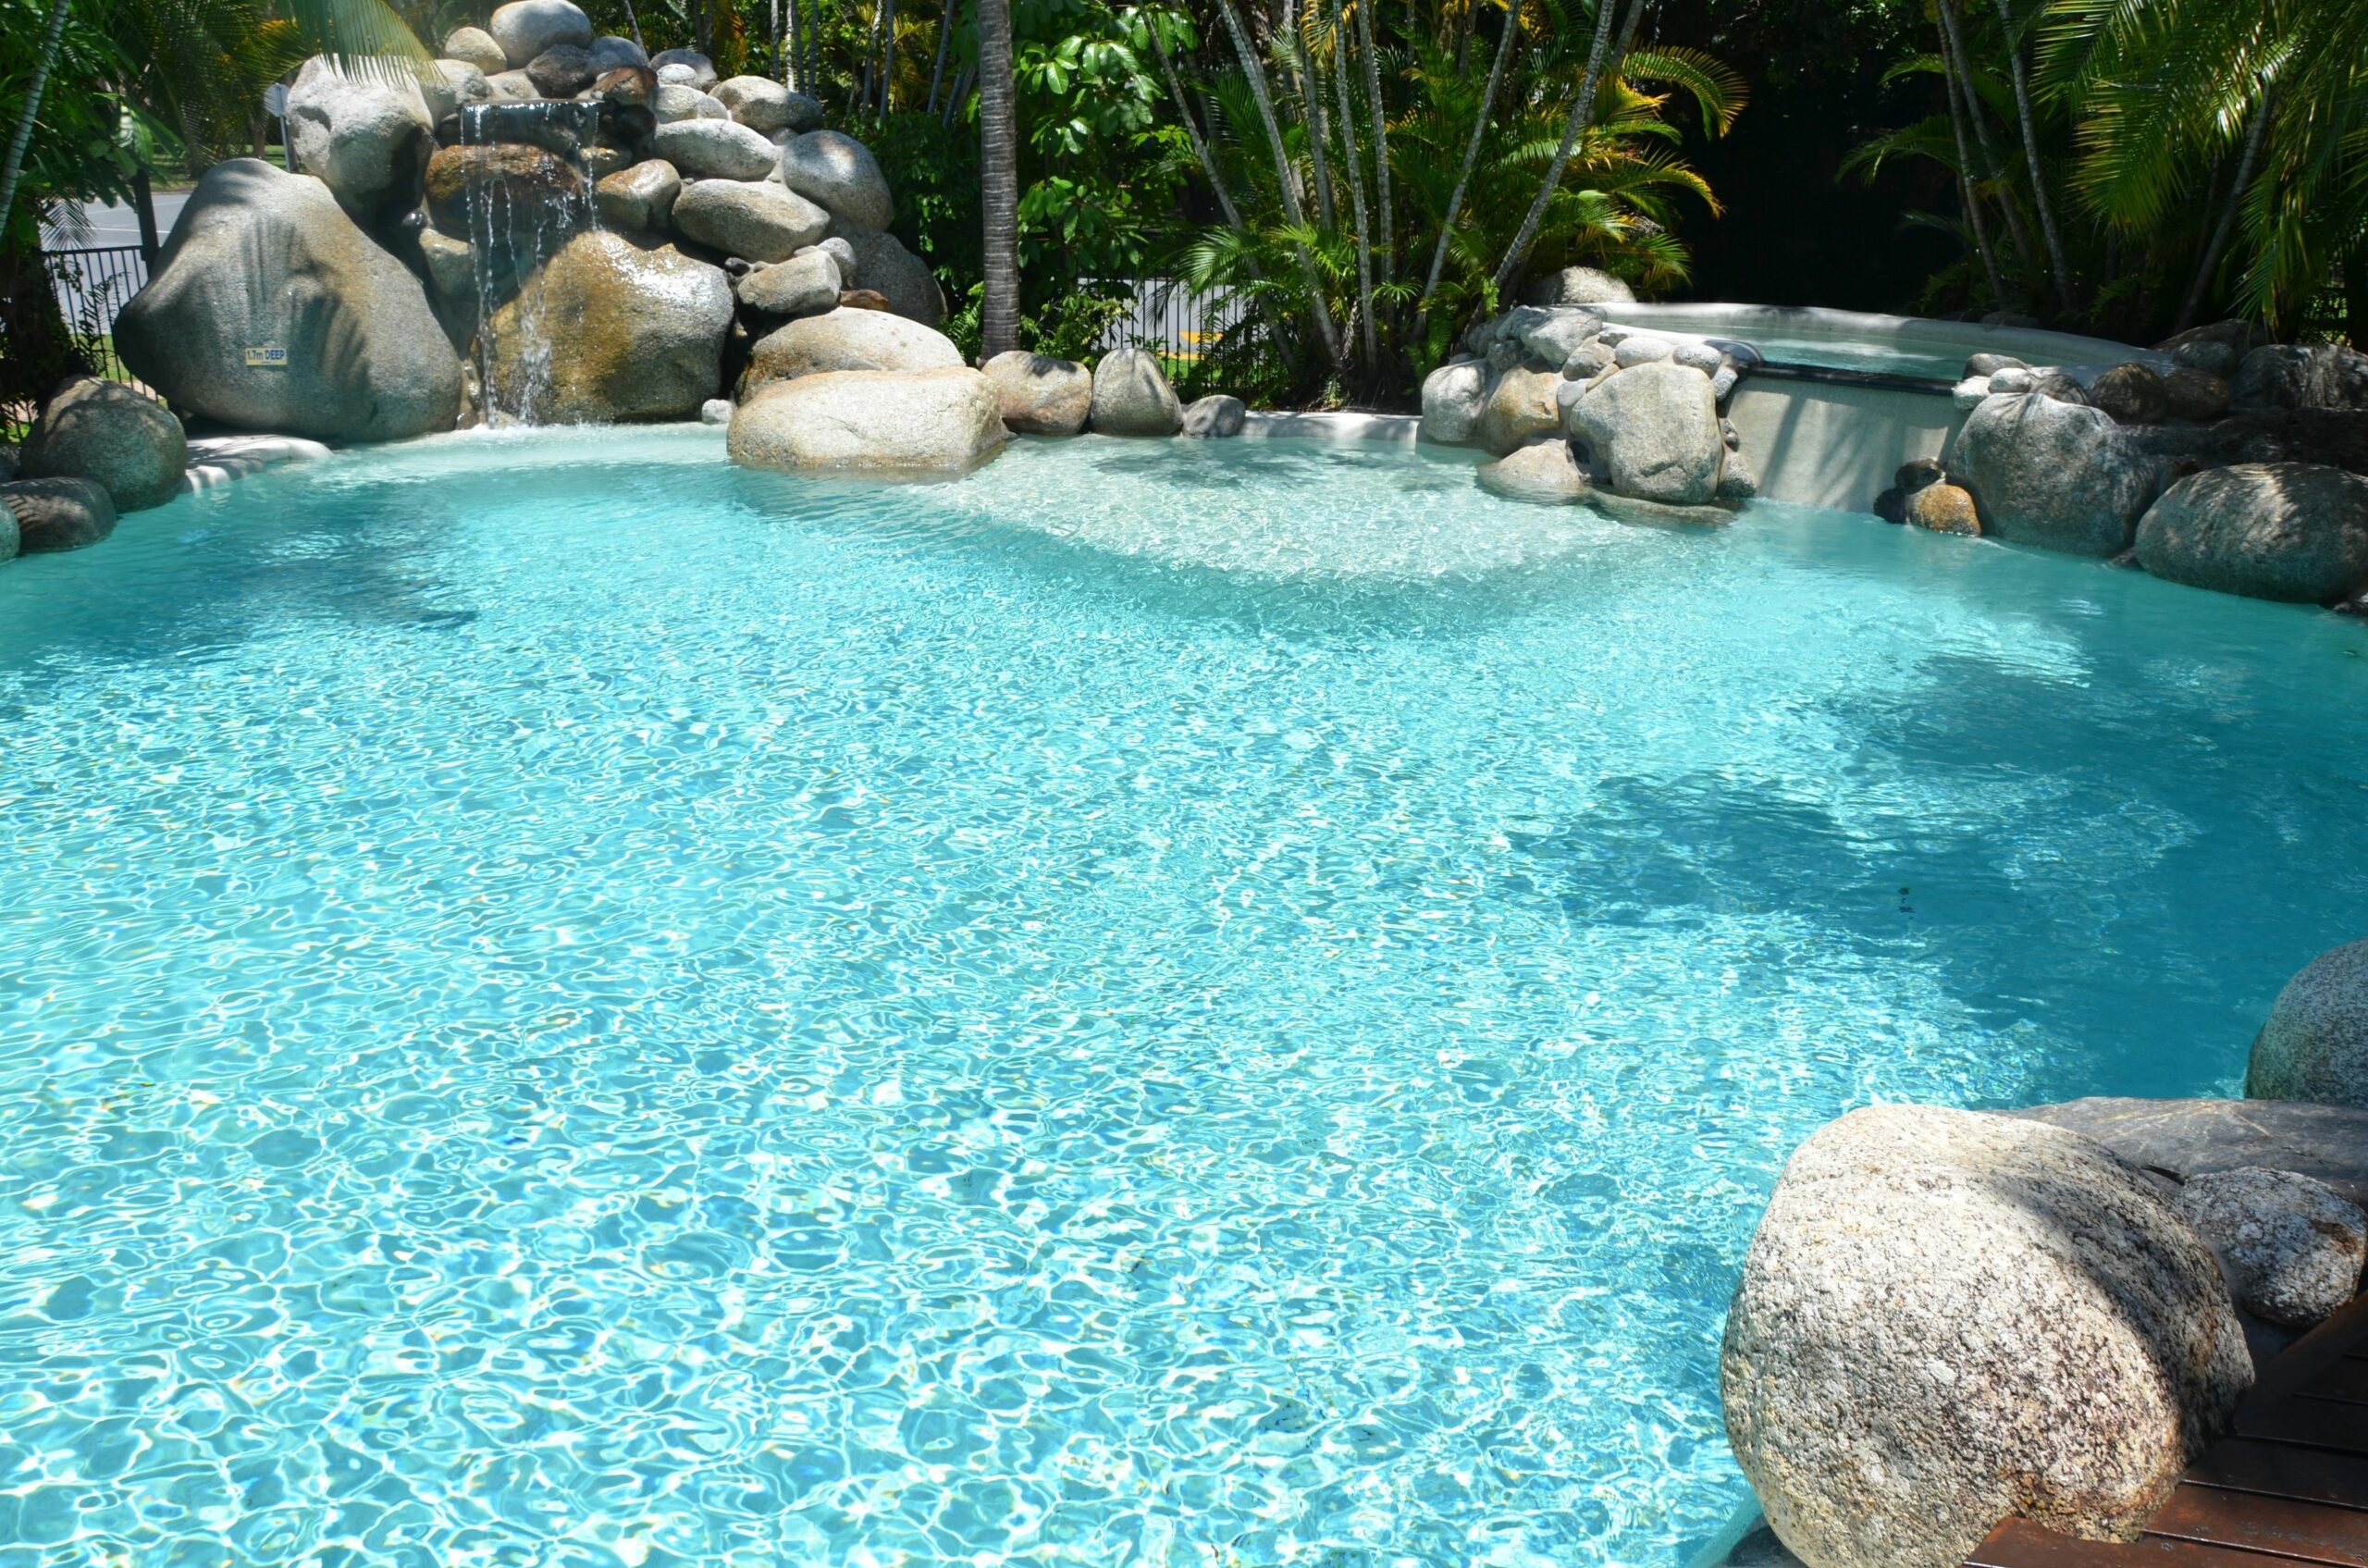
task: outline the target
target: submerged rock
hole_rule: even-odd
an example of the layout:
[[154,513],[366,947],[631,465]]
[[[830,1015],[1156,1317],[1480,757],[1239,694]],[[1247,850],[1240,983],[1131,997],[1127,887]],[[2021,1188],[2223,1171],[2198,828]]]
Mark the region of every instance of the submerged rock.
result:
[[964,362],[959,349],[942,334],[891,313],[839,308],[789,322],[760,339],[753,349],[742,386],[751,389],[772,381],[841,371],[915,372],[962,367]]
[[125,383],[79,376],[61,388],[40,411],[18,453],[21,472],[30,478],[87,478],[105,488],[117,514],[162,505],[179,491],[187,463],[187,438],[179,419],[154,399]]
[[1105,354],[1093,367],[1090,415],[1091,427],[1099,434],[1125,437],[1172,437],[1180,430],[1183,408],[1155,354],[1140,348],[1123,348]]
[[2217,591],[2293,602],[2331,603],[2368,587],[2368,479],[2322,464],[2250,463],[2202,471],[2177,482],[2146,512],[2136,533],[2139,563],[2156,576]]
[[287,93],[285,117],[290,150],[302,171],[320,179],[348,213],[364,225],[382,228],[416,207],[422,177],[434,145],[434,120],[418,83],[406,78],[395,83],[341,74],[325,56],[307,59]]
[[597,229],[574,236],[544,267],[538,288],[506,302],[493,317],[489,360],[495,387],[518,388],[539,371],[538,357],[548,353],[548,378],[531,410],[538,421],[604,423],[691,418],[720,389],[723,343],[733,317],[732,290],[722,269],[684,255],[672,246]]
[[452,427],[460,410],[460,364],[415,276],[355,226],[318,179],[283,172],[259,160],[235,158],[210,168],[191,193],[149,284],[123,307],[115,328],[116,344],[131,372],[181,411],[237,426],[347,441],[396,439]]
[[105,538],[116,527],[117,513],[105,488],[93,480],[71,477],[23,478],[0,484],[0,504],[11,521],[5,555],[54,552],[80,548]]
[[2198,1177],[2182,1186],[2174,1205],[2219,1256],[2228,1286],[2238,1305],[2276,1324],[2302,1329],[2316,1326],[2354,1296],[2368,1257],[2368,1214],[2307,1176],[2259,1167],[2246,1167]]
[[2060,1534],[2131,1539],[2229,1417],[2252,1376],[2245,1340],[2211,1253],[2141,1174],[2087,1140],[2046,1125],[1954,1110],[1893,1105],[1858,1110],[1822,1129],[1792,1155],[1751,1246],[1727,1325],[1720,1372],[1728,1437],[1778,1536],[1814,1568],[1955,1568],[1999,1520],[2016,1514]]
[[2280,993],[2251,1048],[2245,1087],[2246,1095],[2259,1099],[2311,1101],[2327,1105],[2368,1107],[2368,939],[2330,949],[2296,974]]
[[2128,549],[2138,518],[2160,490],[2161,465],[2128,438],[2103,412],[2034,394],[1992,396],[1968,416],[1947,463],[1949,472],[1977,500],[1984,533],[1997,538],[2084,555],[2112,557]]
[[951,475],[966,471],[993,455],[1007,439],[995,388],[980,371],[959,366],[916,372],[850,371],[823,373],[767,385],[741,403],[731,419],[727,442],[731,459],[746,466],[791,470],[832,470],[911,475]]
[[1059,437],[1075,436],[1084,429],[1091,409],[1093,376],[1079,362],[1012,350],[990,358],[982,369],[997,390],[1003,422],[1014,432]]
[[678,234],[722,253],[758,262],[782,261],[821,237],[829,223],[829,215],[811,203],[769,180],[708,179],[687,186],[672,204],[672,221]]
[[1945,483],[1935,483],[1918,488],[1908,495],[1904,514],[1907,524],[1929,531],[1978,537],[1981,530],[1972,496],[1962,488]]
[[1588,496],[1591,488],[1567,440],[1558,436],[1536,441],[1479,468],[1476,481],[1486,489],[1512,500],[1543,504],[1569,504]]
[[1622,369],[1586,391],[1568,410],[1568,429],[1588,447],[1597,476],[1620,495],[1673,505],[1703,505],[1716,497],[1726,451],[1708,377],[1698,370],[1662,359]]
[[1227,394],[1215,394],[1203,397],[1184,407],[1179,434],[1188,437],[1201,438],[1227,438],[1240,436],[1246,425],[1247,408],[1240,399]]

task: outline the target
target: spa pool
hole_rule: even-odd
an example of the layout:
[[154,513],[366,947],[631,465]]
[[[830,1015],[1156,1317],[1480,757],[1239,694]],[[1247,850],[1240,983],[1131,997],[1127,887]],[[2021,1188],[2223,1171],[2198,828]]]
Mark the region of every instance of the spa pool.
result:
[[784,1564],[1683,1565],[1742,1499],[1715,1396],[1720,1318],[1758,1209],[1790,1145],[1843,1108],[1887,1096],[1969,1104],[2229,1090],[2276,988],[2368,910],[2368,628],[2095,566],[1765,503],[1720,532],[1661,533],[1485,496],[1461,456],[1302,442],[1023,444],[959,484],[882,488],[735,471],[712,430],[475,435],[328,460],[130,517],[108,544],[0,572],[0,1563],[728,1568]]

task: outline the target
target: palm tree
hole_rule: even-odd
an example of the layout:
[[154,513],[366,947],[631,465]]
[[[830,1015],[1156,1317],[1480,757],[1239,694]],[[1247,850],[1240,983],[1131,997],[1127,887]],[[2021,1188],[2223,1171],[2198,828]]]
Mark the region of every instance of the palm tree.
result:
[[2008,0],[1996,0],[1996,7],[2005,36],[2004,45],[2010,68],[2020,130],[2032,185],[2032,195],[2048,252],[2059,302],[2066,311],[2077,307],[2077,299],[2072,276],[2047,188],[2027,69]]
[[1017,348],[1019,289],[1017,247],[1017,145],[1008,0],[978,0],[979,97],[981,146],[981,191],[984,231],[981,356],[988,358]]
[[[1501,297],[1526,260],[1541,223],[1584,130],[1590,126],[1619,0],[1597,0],[1597,21],[1585,71],[1559,146],[1539,190],[1494,277],[1495,290]],[[1645,0],[1630,0],[1633,12],[1640,9]]]
[[53,0],[41,50],[15,132],[12,136],[4,167],[0,167],[0,234],[6,233],[24,161],[49,77],[54,67],[70,6],[70,0]]
[[1521,0],[1511,0],[1507,6],[1503,28],[1446,212],[1435,243],[1426,280],[1418,303],[1412,335],[1418,349],[1423,346],[1432,301],[1437,292],[1451,236],[1455,233],[1466,193],[1487,130],[1498,92],[1520,27]]

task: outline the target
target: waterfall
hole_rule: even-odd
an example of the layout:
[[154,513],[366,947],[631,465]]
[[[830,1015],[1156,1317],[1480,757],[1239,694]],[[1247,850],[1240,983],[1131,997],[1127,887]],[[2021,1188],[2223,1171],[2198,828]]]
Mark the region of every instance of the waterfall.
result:
[[543,299],[544,265],[575,235],[598,227],[597,208],[580,151],[598,130],[598,104],[548,101],[470,105],[460,110],[462,146],[513,150],[471,163],[466,198],[477,307],[475,354],[486,421],[489,424],[535,424],[550,393],[555,335],[569,324],[547,321]]

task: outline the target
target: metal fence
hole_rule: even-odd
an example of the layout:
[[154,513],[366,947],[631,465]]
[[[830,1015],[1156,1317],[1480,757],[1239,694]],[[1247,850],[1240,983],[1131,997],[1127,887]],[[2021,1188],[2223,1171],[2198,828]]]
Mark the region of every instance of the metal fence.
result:
[[1111,326],[1102,348],[1144,347],[1188,364],[1217,350],[1227,332],[1241,326],[1246,315],[1242,303],[1229,290],[1196,290],[1178,279],[1138,279],[1132,284],[1133,301],[1129,312]]
[[134,245],[46,250],[43,255],[67,326],[85,357],[103,375],[117,378],[130,378],[113,345],[113,327],[122,306],[145,284],[149,273],[142,246]]

